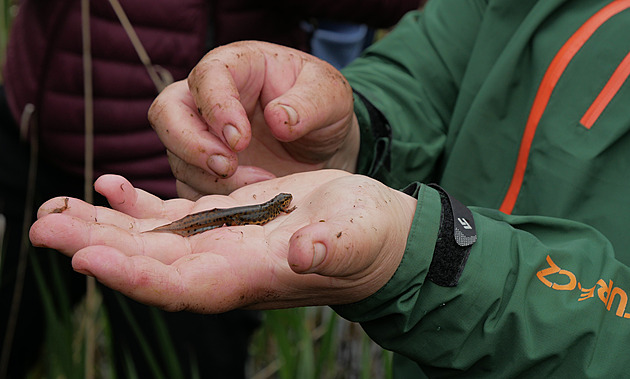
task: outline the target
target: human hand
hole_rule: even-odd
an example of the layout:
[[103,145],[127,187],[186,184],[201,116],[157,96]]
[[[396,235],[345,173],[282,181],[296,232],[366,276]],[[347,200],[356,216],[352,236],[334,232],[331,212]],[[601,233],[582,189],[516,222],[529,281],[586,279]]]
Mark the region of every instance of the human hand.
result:
[[[37,221],[30,229],[32,244],[56,249],[73,258],[72,265],[76,271],[95,277],[104,284],[141,302],[174,311],[185,310],[206,313],[216,313],[238,308],[266,309],[298,306],[351,303],[373,294],[391,278],[401,261],[415,209],[416,200],[369,178],[336,170],[322,170],[288,176],[243,187],[228,196],[206,196],[196,202],[180,199],[165,201],[133,187],[122,177],[109,175],[98,178],[95,189],[108,198],[113,208],[95,207],[76,199],[60,197],[50,200],[40,207]],[[177,234],[144,232],[197,211],[265,202],[280,192],[291,192],[296,209],[289,214],[284,214],[262,226],[252,225],[218,228],[190,237],[182,237]]]
[[262,42],[248,41],[223,46],[213,50],[204,57],[190,74],[188,80],[172,84],[159,95],[149,111],[149,120],[167,148],[172,169],[178,181],[178,190],[181,196],[194,199],[203,194],[216,193],[227,194],[241,186],[293,173],[325,168],[336,168],[354,172],[359,148],[359,128],[353,109],[353,98],[351,88],[340,72],[326,62],[298,50]]

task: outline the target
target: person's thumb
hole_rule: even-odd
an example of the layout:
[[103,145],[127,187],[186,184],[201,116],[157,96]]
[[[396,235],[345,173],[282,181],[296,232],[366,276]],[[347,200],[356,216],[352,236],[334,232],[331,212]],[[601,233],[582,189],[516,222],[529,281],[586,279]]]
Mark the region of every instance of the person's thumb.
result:
[[295,232],[291,238],[289,244],[288,263],[293,271],[300,274],[312,273],[332,277],[346,277],[359,273],[370,265],[374,259],[370,255],[370,237],[366,235],[362,236],[357,235],[357,229],[348,229],[348,223],[325,222],[322,221],[308,225]]
[[303,137],[314,131],[320,131],[321,136],[315,137],[313,142],[324,142],[332,136],[327,134],[343,133],[353,114],[353,97],[351,87],[339,71],[327,63],[313,57],[304,58],[304,64],[298,76],[292,86],[265,105],[264,110],[264,116],[274,135],[278,140],[285,142],[291,142]]

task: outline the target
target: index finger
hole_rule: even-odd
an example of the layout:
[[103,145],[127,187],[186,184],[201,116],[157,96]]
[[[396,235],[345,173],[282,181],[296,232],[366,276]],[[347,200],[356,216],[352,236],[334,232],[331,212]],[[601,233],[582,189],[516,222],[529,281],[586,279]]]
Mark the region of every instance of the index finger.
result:
[[[218,136],[210,129],[201,115],[189,90],[186,81],[180,81],[170,85],[160,93],[149,109],[148,116],[150,123],[162,142],[168,150],[186,162],[207,171],[214,172],[218,176],[230,176],[237,166],[237,157],[235,152]],[[248,126],[247,116],[243,117]]]
[[218,137],[235,152],[241,151],[247,147],[251,139],[251,127],[248,116],[253,114],[261,93],[265,79],[265,71],[266,65],[264,53],[245,43],[235,43],[230,45],[217,48],[213,50],[204,57],[191,72],[188,78],[188,83],[192,97],[199,113],[214,133]]

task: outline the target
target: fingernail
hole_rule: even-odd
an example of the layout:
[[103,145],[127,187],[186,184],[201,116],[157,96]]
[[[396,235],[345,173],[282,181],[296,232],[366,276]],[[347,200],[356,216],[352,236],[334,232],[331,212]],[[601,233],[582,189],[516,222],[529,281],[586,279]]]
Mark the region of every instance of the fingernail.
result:
[[234,150],[236,146],[241,138],[241,134],[235,126],[228,124],[229,125],[225,125],[223,131],[223,135],[231,149]]
[[86,268],[89,265],[86,259],[79,257],[75,256],[72,261],[72,265],[73,269],[77,272],[85,275],[94,277],[94,275],[90,270]]
[[217,175],[221,177],[226,177],[229,170],[230,162],[225,156],[220,155],[216,155],[212,155],[208,158],[207,163],[208,167]]
[[298,120],[298,114],[292,107],[285,105],[280,104],[279,106],[282,107],[285,111],[287,115],[288,119],[288,124],[291,126],[297,124]]
[[317,242],[313,244],[313,251],[314,251],[312,264],[311,269],[313,269],[320,265],[322,263],[326,256],[326,247],[323,243],[319,242]]
[[75,271],[81,274],[92,277],[95,277],[95,275],[91,273],[92,272],[86,269],[75,269]]

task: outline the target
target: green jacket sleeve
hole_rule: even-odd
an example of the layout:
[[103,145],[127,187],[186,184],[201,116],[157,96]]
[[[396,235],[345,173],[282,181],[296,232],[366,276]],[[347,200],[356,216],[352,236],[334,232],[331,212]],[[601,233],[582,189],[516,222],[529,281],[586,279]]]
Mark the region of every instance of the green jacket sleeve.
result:
[[[363,101],[359,97],[355,98],[355,109],[362,131],[358,171],[373,176],[393,187],[399,188],[415,180],[426,182],[431,180],[446,139],[446,126],[449,122],[457,95],[482,17],[485,1],[441,0],[442,6],[436,7],[429,2],[424,12],[410,12],[389,35],[368,49],[365,55],[343,70],[352,87],[377,109],[392,126],[391,138],[381,138],[373,129]],[[374,166],[374,160],[383,150],[392,151],[385,165]],[[440,13],[458,9],[447,17]],[[446,2],[454,3],[449,7]]]
[[625,350],[630,337],[630,312],[627,308],[630,274],[628,267],[615,260],[612,247],[600,233],[582,224],[564,220],[531,216],[511,216],[492,210],[472,208],[478,235],[458,284],[452,288],[439,286],[426,279],[440,224],[440,199],[436,190],[422,185],[418,194],[418,204],[403,260],[390,282],[373,295],[358,303],[334,307],[342,316],[360,323],[371,337],[384,347],[402,354],[417,362],[429,376],[476,377],[491,374],[495,377],[623,377],[627,375],[627,362],[619,353]]
[[[586,225],[566,220],[537,216],[511,216],[483,208],[472,208],[478,235],[456,287],[440,286],[428,279],[439,236],[442,212],[439,192],[423,185],[418,194],[418,204],[402,262],[390,282],[376,293],[359,303],[334,307],[342,316],[361,323],[370,336],[381,345],[411,358],[432,376],[463,377],[621,377],[628,377],[626,359],[618,353],[624,351],[630,338],[630,311],[627,306],[630,283],[630,269],[614,258],[626,252],[615,251],[603,235]],[[358,169],[394,187],[400,188],[412,181],[440,181],[441,165],[448,160],[448,144],[458,133],[453,129],[453,110],[470,89],[462,82],[471,60],[470,52],[488,57],[481,68],[491,68],[494,63],[487,39],[476,39],[480,33],[502,40],[521,24],[527,37],[546,19],[556,17],[564,3],[559,1],[486,1],[436,0],[428,2],[425,11],[409,14],[391,35],[370,49],[365,56],[343,71],[356,93],[355,110],[359,119],[362,138]],[[372,106],[391,127],[382,130]],[[492,23],[482,22],[492,8],[495,16]],[[509,18],[535,16],[524,24]],[[494,49],[501,49],[501,43],[492,43]],[[532,13],[531,7],[545,8]]]

